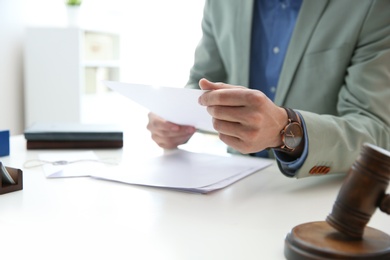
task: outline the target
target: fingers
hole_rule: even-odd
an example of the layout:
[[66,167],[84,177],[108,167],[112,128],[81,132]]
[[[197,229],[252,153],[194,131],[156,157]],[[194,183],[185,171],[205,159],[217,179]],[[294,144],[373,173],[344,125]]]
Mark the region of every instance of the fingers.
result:
[[219,136],[220,140],[222,141],[229,146],[234,148],[236,150],[244,154],[248,154],[253,152],[257,152],[258,150],[255,148],[249,148],[242,139],[238,138],[233,136],[227,135],[220,133]]
[[174,149],[178,147],[178,146],[187,142],[191,138],[192,134],[188,135],[182,136],[169,137],[152,134],[152,140],[154,140],[161,148],[168,149]]
[[147,129],[151,132],[152,139],[161,147],[167,149],[173,149],[182,144],[186,143],[194,133],[196,129],[191,126],[181,126],[165,120],[162,118],[152,113],[148,114],[149,121],[147,125]]
[[209,91],[203,94],[199,97],[199,103],[204,106],[245,106],[253,104],[259,104],[259,102],[262,102],[262,99],[266,98],[264,94],[257,90],[253,90],[245,88],[240,86],[236,86],[223,83],[213,83],[205,79],[201,79],[199,83],[200,87],[204,90],[212,90],[214,91]]
[[167,135],[174,132],[179,131],[180,127],[179,125],[169,122],[158,116],[153,113],[149,113],[148,115],[149,121],[147,127],[148,130],[154,133],[162,134],[164,133]]
[[[218,132],[220,139],[226,144],[243,153],[248,153],[258,151],[258,147],[256,147],[257,143],[256,141],[262,138],[262,134],[263,132],[259,125],[246,125],[238,123],[225,121],[214,119],[213,121],[214,127]],[[262,122],[256,122],[261,123]]]
[[[207,109],[208,113],[215,119],[226,121],[239,123],[245,125],[249,125],[254,123],[252,122],[260,122],[264,114],[256,112],[257,111],[256,107],[244,106],[208,106]],[[261,106],[256,106],[259,107]]]

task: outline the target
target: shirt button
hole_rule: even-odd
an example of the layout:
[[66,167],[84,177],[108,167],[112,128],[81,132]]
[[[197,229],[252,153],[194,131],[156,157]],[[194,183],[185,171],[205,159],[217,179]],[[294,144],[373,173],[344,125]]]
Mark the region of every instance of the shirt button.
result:
[[281,6],[282,9],[286,9],[287,8],[287,4],[286,3],[282,3]]
[[280,51],[279,46],[278,48],[277,46],[273,48],[273,52],[274,54],[278,54]]
[[271,93],[275,93],[276,92],[276,88],[277,87],[274,86],[270,87],[270,89]]

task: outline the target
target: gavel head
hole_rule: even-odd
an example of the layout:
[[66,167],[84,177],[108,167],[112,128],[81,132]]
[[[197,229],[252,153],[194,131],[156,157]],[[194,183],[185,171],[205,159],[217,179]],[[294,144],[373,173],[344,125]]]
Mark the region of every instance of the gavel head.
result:
[[351,238],[361,239],[363,235],[366,226],[377,207],[388,214],[390,214],[390,196],[385,194],[390,180],[390,152],[374,145],[365,143],[362,148],[360,155],[351,167],[346,178],[343,183],[333,207],[331,214],[327,217],[326,221],[332,226],[340,232]]

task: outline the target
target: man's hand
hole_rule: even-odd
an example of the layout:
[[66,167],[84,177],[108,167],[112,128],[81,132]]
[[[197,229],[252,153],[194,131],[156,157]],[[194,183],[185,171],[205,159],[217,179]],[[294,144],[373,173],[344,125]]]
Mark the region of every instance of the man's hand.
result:
[[183,126],[179,125],[169,122],[158,116],[150,112],[148,115],[149,120],[147,128],[151,133],[152,139],[161,147],[165,149],[173,149],[178,147],[176,146],[186,143],[195,132],[195,128],[191,126]]
[[260,151],[266,148],[281,146],[282,142],[280,132],[288,122],[286,111],[282,108],[277,106],[260,91],[249,89],[239,86],[235,86],[223,83],[214,83],[202,78],[198,85],[204,90],[212,90],[203,94],[199,99],[199,103],[204,106],[207,106],[207,110],[213,118],[213,126],[218,133],[221,140],[228,145],[242,153],[251,153]]

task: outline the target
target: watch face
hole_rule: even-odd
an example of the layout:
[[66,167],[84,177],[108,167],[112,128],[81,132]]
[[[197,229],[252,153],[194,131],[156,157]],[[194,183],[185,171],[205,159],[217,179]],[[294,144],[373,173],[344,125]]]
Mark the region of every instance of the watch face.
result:
[[299,146],[303,136],[303,131],[301,127],[298,123],[294,122],[286,126],[283,137],[284,140],[283,141],[285,145],[286,146],[291,149],[294,149]]

